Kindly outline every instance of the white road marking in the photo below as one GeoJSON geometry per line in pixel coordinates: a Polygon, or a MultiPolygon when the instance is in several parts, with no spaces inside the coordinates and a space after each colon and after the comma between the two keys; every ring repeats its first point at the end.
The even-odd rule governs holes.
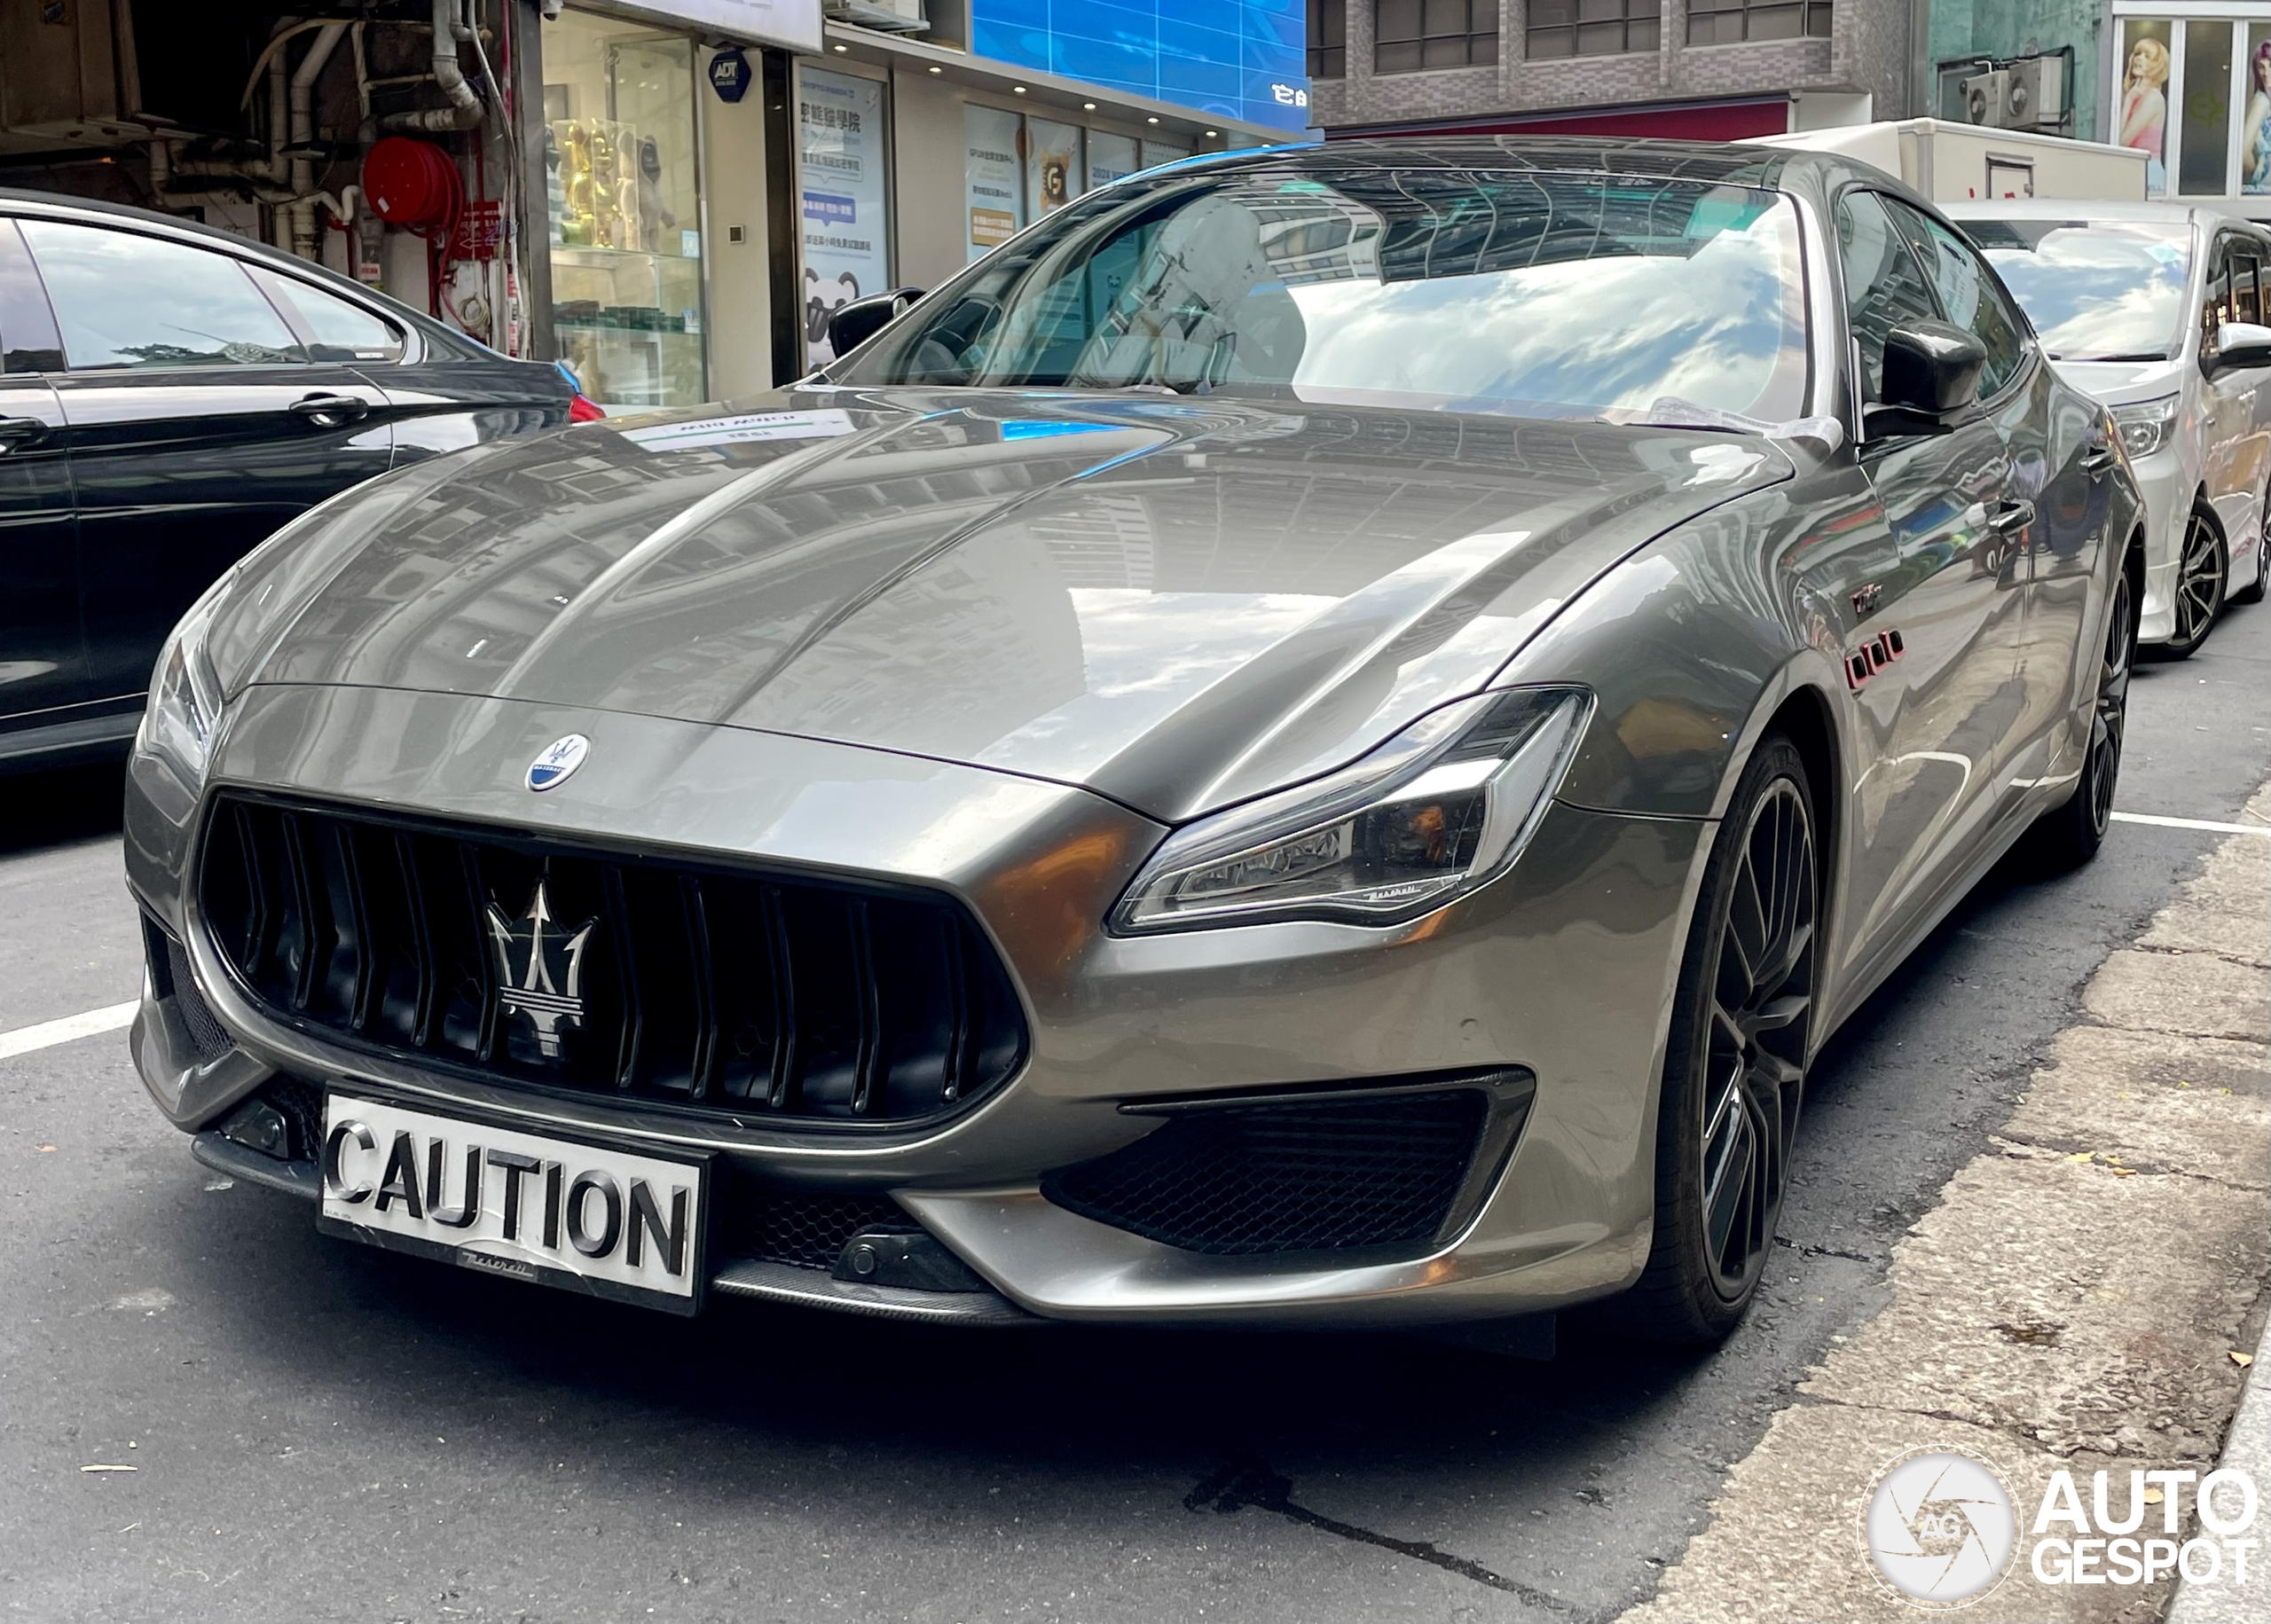
{"type": "Polygon", "coordinates": [[[131,1000],[0,1033],[0,1060],[129,1027],[139,1003],[131,1000]]]}
{"type": "MultiPolygon", "coordinates": [[[[2271,837],[2271,825],[2243,824],[2116,812],[2110,814],[2112,820],[2130,823],[2224,834],[2239,834],[2271,837]]],[[[5,1039],[0,1037],[0,1044],[4,1044],[5,1039]]]]}

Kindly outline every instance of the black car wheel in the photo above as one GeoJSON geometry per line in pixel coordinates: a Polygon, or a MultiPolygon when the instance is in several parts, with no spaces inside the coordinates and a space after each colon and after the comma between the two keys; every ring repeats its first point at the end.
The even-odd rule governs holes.
{"type": "Polygon", "coordinates": [[[2227,601],[2235,604],[2252,604],[2261,602],[2266,595],[2267,577],[2271,577],[2271,491],[2267,491],[2262,506],[2256,553],[2256,574],[2251,584],[2243,588],[2228,591],[2227,601]]]}
{"type": "Polygon", "coordinates": [[[1771,734],[1751,759],[1716,839],[1682,969],[1667,1058],[1658,1127],[1655,1231],[1649,1264],[1623,1306],[1638,1329],[1655,1339],[1681,1345],[1716,1342],[1733,1330],[1756,1294],[1772,1245],[1787,1182],[1810,1047],[1818,953],[1818,869],[1812,795],[1803,761],[1787,738],[1771,734]]]}
{"type": "Polygon", "coordinates": [[[2173,594],[2174,630],[2162,650],[2173,658],[2188,657],[2204,643],[2223,606],[2228,573],[2228,556],[2225,543],[2212,519],[2204,510],[2196,508],[2190,514],[2173,594]]]}
{"type": "Polygon", "coordinates": [[[2043,817],[2034,830],[2039,849],[2046,861],[2057,867],[2074,867],[2093,859],[2101,846],[2110,823],[2126,728],[2126,710],[2135,647],[2136,604],[2131,571],[2125,568],[2117,577],[2108,612],[2108,628],[2098,669],[2096,700],[2081,774],[2071,799],[2043,817]]]}

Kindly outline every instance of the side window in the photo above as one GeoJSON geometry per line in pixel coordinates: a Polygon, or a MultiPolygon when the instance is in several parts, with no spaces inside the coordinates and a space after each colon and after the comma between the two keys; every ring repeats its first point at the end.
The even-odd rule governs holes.
{"type": "Polygon", "coordinates": [[[1939,319],[1939,313],[1917,263],[1876,195],[1866,192],[1851,192],[1837,205],[1836,219],[1851,326],[1859,352],[1865,401],[1880,401],[1885,336],[1895,327],[1913,319],[1939,319]]]}
{"type": "Polygon", "coordinates": [[[2259,286],[2259,265],[2252,252],[2252,242],[2235,243],[2235,251],[2228,260],[2231,310],[2231,320],[2252,324],[2260,324],[2259,286]]]}
{"type": "Polygon", "coordinates": [[[307,359],[292,333],[236,260],[225,255],[138,234],[49,220],[26,219],[20,222],[51,302],[67,365],[73,371],[303,363],[307,359]]]}
{"type": "Polygon", "coordinates": [[[2021,370],[2026,355],[2025,330],[1978,255],[1952,231],[1894,199],[1887,206],[1902,221],[1931,279],[1946,320],[1969,330],[1981,342],[1988,356],[1978,387],[1983,399],[1999,395],[2021,370]]]}
{"type": "Polygon", "coordinates": [[[2219,235],[2212,243],[2204,279],[2201,317],[2201,354],[2209,357],[2218,352],[2218,329],[2232,319],[2232,239],[2228,235],[2219,235]]]}
{"type": "Polygon", "coordinates": [[[38,277],[12,220],[0,218],[0,373],[35,373],[62,371],[63,362],[52,315],[38,277]]]}
{"type": "Polygon", "coordinates": [[[261,269],[253,274],[277,305],[288,310],[309,337],[309,353],[313,361],[336,363],[369,362],[387,363],[398,360],[403,353],[403,334],[389,323],[347,300],[294,278],[261,269]]]}

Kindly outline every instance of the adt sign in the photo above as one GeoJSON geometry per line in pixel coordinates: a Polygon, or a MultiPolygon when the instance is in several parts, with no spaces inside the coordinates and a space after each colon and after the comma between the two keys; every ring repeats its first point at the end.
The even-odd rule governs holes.
{"type": "Polygon", "coordinates": [[[743,51],[738,46],[719,51],[709,64],[709,79],[720,99],[727,103],[738,103],[743,97],[752,80],[752,69],[743,51]]]}

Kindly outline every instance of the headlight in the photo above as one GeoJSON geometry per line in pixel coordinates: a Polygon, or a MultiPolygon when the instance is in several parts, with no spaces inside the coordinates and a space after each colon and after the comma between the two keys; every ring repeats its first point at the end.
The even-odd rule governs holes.
{"type": "Polygon", "coordinates": [[[232,577],[233,571],[209,587],[178,623],[162,647],[155,667],[149,698],[138,738],[138,748],[167,759],[185,783],[194,787],[202,781],[224,703],[222,686],[211,666],[205,644],[222,592],[232,577]]]}
{"type": "Polygon", "coordinates": [[[2179,410],[2180,397],[2173,394],[2147,401],[2115,405],[2110,410],[2124,448],[2132,459],[2146,457],[2160,450],[2166,443],[2179,410]]]}
{"type": "Polygon", "coordinates": [[[1301,917],[1383,924],[1413,918],[1482,884],[1511,866],[1531,835],[1568,765],[1593,703],[1589,691],[1568,687],[1535,687],[1485,694],[1431,712],[1367,757],[1326,777],[1194,822],[1167,837],[1115,907],[1111,926],[1123,934],[1301,917]]]}

